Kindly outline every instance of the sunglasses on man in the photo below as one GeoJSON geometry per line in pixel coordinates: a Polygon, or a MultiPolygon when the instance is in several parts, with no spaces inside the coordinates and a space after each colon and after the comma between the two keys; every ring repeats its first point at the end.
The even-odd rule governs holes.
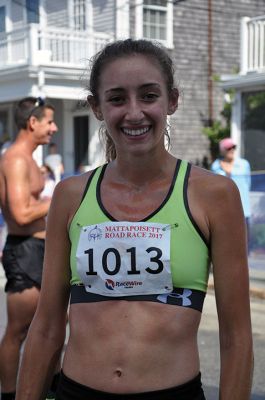
{"type": "Polygon", "coordinates": [[[28,119],[32,116],[33,116],[35,111],[40,107],[41,107],[45,105],[45,99],[41,97],[37,97],[36,99],[36,103],[35,101],[34,106],[30,112],[29,115],[28,119]]]}

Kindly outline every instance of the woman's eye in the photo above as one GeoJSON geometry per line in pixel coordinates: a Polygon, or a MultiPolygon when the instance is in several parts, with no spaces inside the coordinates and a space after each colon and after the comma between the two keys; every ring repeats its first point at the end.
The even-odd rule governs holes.
{"type": "Polygon", "coordinates": [[[108,101],[114,104],[120,104],[125,100],[120,96],[114,96],[116,97],[111,97],[108,101]]]}
{"type": "Polygon", "coordinates": [[[148,101],[152,101],[158,98],[158,95],[155,93],[148,93],[143,95],[144,100],[148,101]]]}

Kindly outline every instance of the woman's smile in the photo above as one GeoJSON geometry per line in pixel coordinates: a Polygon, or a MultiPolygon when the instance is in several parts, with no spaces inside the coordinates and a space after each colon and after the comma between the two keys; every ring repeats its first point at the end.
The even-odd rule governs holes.
{"type": "Polygon", "coordinates": [[[133,136],[133,137],[137,136],[141,136],[145,134],[151,129],[151,124],[150,126],[141,128],[124,128],[126,127],[121,128],[122,132],[126,134],[128,136],[133,136]]]}

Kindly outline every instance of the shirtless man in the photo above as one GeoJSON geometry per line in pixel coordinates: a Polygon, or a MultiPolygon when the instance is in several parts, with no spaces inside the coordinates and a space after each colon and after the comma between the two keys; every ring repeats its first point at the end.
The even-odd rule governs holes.
{"type": "Polygon", "coordinates": [[[48,144],[57,129],[54,119],[54,110],[53,106],[46,104],[42,98],[27,97],[18,102],[15,112],[15,119],[18,129],[18,134],[16,140],[4,154],[0,162],[0,192],[1,208],[9,231],[3,253],[3,265],[7,280],[5,288],[7,295],[7,316],[8,320],[6,330],[0,345],[0,363],[1,399],[15,399],[16,382],[21,348],[36,309],[41,284],[45,231],[45,220],[50,204],[50,199],[40,199],[39,195],[44,187],[44,181],[39,168],[33,157],[33,153],[39,145],[48,144]]]}

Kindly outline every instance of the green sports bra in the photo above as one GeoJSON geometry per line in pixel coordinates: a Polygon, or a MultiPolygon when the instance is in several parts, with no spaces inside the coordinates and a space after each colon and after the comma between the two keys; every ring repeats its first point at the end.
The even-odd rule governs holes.
{"type": "MultiPolygon", "coordinates": [[[[108,164],[99,167],[92,172],[88,180],[81,203],[74,216],[70,225],[69,232],[71,247],[70,265],[71,269],[71,303],[94,302],[110,300],[151,301],[192,308],[201,311],[203,307],[204,298],[206,293],[209,273],[209,249],[205,238],[193,218],[189,207],[187,195],[188,180],[190,175],[191,165],[185,161],[177,160],[174,176],[166,197],[162,204],[148,216],[141,221],[141,229],[147,231],[153,226],[165,227],[160,232],[170,229],[169,248],[169,259],[172,288],[166,291],[152,293],[152,288],[146,293],[141,292],[127,295],[126,290],[117,296],[114,294],[117,285],[121,285],[121,280],[116,278],[115,274],[121,267],[122,257],[117,249],[111,248],[104,259],[103,268],[109,275],[104,282],[107,291],[112,291],[110,296],[104,292],[90,291],[91,286],[83,282],[89,274],[94,279],[97,274],[93,269],[92,261],[95,261],[92,252],[98,247],[95,241],[102,238],[102,230],[106,224],[110,223],[113,229],[126,231],[135,229],[135,227],[119,226],[121,222],[114,219],[103,206],[100,195],[100,187],[108,164]],[[87,239],[87,247],[84,252],[87,260],[87,271],[82,274],[78,272],[79,250],[82,230],[91,232],[87,235],[84,231],[82,235],[87,239]],[[109,269],[106,263],[111,251],[115,257],[114,269],[109,269]]],[[[150,279],[163,270],[163,264],[159,257],[162,253],[156,245],[150,246],[149,242],[148,252],[155,256],[147,255],[153,261],[152,268],[146,268],[151,274],[146,274],[150,279]]],[[[134,269],[137,274],[122,283],[129,288],[133,285],[140,285],[138,278],[140,273],[134,264],[134,269]]],[[[135,247],[126,250],[132,257],[132,251],[135,247]]],[[[98,265],[98,259],[94,262],[98,265]]],[[[147,236],[142,232],[143,237],[147,236]]]]}

